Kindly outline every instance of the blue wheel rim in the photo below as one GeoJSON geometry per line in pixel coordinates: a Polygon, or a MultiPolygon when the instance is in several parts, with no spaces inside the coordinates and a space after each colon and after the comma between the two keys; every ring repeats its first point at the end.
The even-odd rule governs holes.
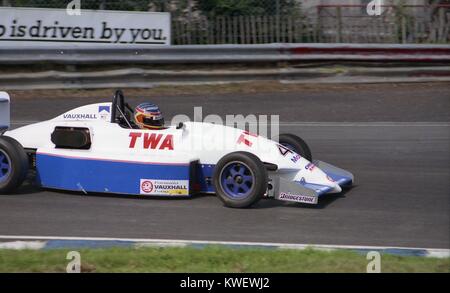
{"type": "Polygon", "coordinates": [[[254,187],[254,175],[251,169],[245,164],[241,162],[230,162],[222,168],[220,175],[220,182],[222,189],[229,198],[236,199],[241,199],[246,197],[250,195],[254,187]]]}
{"type": "Polygon", "coordinates": [[[4,151],[0,150],[0,183],[6,181],[9,176],[11,172],[11,162],[9,157],[4,151]]]}

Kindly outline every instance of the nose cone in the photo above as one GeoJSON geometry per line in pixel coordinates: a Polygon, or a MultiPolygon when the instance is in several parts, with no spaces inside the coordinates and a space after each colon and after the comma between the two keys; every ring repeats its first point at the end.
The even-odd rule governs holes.
{"type": "Polygon", "coordinates": [[[315,189],[319,194],[330,193],[341,193],[342,189],[337,182],[336,182],[331,178],[323,171],[312,163],[308,161],[307,162],[304,167],[299,170],[295,177],[294,181],[302,183],[305,187],[315,189]]]}
{"type": "Polygon", "coordinates": [[[341,186],[335,182],[334,182],[333,186],[333,190],[329,192],[332,193],[340,193],[342,190],[341,186]]]}

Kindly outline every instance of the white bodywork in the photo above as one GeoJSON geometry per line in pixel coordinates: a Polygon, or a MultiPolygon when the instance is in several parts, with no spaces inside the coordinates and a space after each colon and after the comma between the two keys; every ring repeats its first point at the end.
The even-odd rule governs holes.
{"type": "MultiPolygon", "coordinates": [[[[321,162],[315,165],[292,151],[283,155],[283,148],[276,142],[263,137],[250,134],[240,129],[206,123],[186,122],[179,130],[174,125],[162,130],[145,130],[124,128],[115,123],[111,123],[111,103],[98,103],[77,108],[50,120],[26,126],[6,132],[5,135],[15,138],[24,148],[35,149],[37,154],[47,154],[69,158],[113,161],[134,163],[177,164],[188,164],[196,160],[203,167],[208,165],[213,166],[225,155],[235,151],[244,151],[254,153],[262,162],[274,164],[279,168],[275,171],[269,171],[269,178],[278,185],[282,182],[292,182],[299,186],[298,182],[305,182],[329,187],[326,193],[337,193],[342,191],[340,185],[328,176],[318,165],[329,166],[339,171],[344,171],[321,162]],[[89,128],[92,144],[90,149],[57,149],[50,139],[52,132],[58,127],[80,127],[89,128]]],[[[352,181],[354,176],[346,172],[352,181]]],[[[280,189],[275,189],[274,193],[280,193],[280,189]]],[[[296,201],[302,201],[293,199],[285,199],[296,201]]],[[[280,194],[274,194],[275,198],[280,194]]]]}

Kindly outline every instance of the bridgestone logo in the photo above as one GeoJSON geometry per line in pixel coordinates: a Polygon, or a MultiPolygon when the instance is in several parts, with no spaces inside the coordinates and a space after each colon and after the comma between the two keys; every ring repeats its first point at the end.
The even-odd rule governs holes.
{"type": "Polygon", "coordinates": [[[312,204],[316,204],[317,202],[317,197],[304,195],[296,195],[288,193],[281,192],[279,196],[279,199],[282,200],[298,202],[312,204]]]}

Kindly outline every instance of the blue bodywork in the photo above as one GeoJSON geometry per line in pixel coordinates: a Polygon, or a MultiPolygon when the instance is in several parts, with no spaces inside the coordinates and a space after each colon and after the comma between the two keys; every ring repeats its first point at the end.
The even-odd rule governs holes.
{"type": "Polygon", "coordinates": [[[90,192],[105,192],[129,194],[140,194],[140,179],[147,178],[165,180],[189,180],[190,176],[190,164],[149,164],[145,163],[87,159],[79,158],[65,157],[38,153],[36,156],[37,180],[44,187],[67,190],[90,192]]]}
{"type": "MultiPolygon", "coordinates": [[[[160,163],[150,163],[89,159],[38,153],[36,157],[37,183],[44,187],[65,190],[89,192],[101,192],[140,195],[140,179],[147,178],[162,180],[188,180],[191,184],[189,189],[191,194],[196,193],[214,193],[215,189],[212,180],[215,165],[209,164],[197,164],[199,162],[170,164],[160,163]]],[[[297,183],[316,192],[320,196],[331,191],[332,187],[302,181],[297,183]]],[[[329,172],[325,173],[341,186],[351,185],[353,178],[329,172]]],[[[5,158],[0,152],[0,181],[9,169],[9,165],[5,158]]],[[[227,174],[232,171],[224,172],[223,186],[227,187],[227,174]]],[[[245,193],[244,189],[236,193],[236,197],[245,193]]]]}

